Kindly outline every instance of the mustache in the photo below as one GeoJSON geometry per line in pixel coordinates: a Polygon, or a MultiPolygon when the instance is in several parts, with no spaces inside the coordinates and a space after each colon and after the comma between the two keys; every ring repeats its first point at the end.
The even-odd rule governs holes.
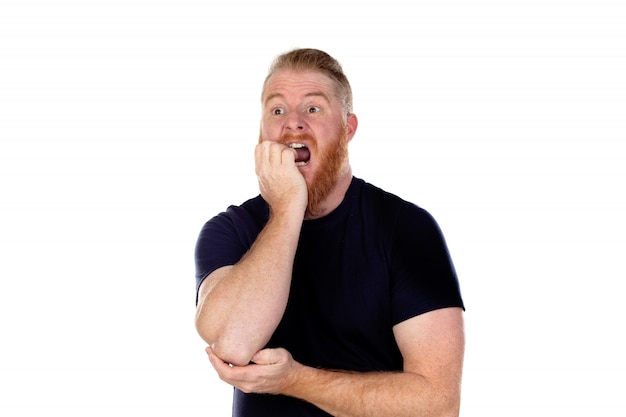
{"type": "Polygon", "coordinates": [[[293,143],[306,142],[316,144],[316,140],[315,137],[309,134],[294,134],[288,133],[281,136],[278,142],[282,144],[293,143]]]}

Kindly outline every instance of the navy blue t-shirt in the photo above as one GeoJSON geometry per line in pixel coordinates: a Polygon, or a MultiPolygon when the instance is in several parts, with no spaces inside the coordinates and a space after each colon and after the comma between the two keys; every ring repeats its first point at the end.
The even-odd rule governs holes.
{"type": "MultiPolygon", "coordinates": [[[[267,347],[284,347],[301,363],[318,368],[358,371],[402,371],[402,358],[393,334],[393,326],[407,319],[432,310],[448,307],[464,307],[456,274],[440,229],[431,215],[419,207],[354,177],[344,199],[337,209],[323,218],[304,221],[294,263],[290,295],[285,313],[267,347]]],[[[240,206],[232,206],[205,224],[200,234],[196,248],[196,289],[207,275],[220,267],[237,263],[250,248],[269,218],[269,207],[261,197],[257,196],[240,206]]],[[[245,394],[235,389],[233,411],[234,417],[328,416],[328,414],[305,402],[282,396],[245,394]]]]}

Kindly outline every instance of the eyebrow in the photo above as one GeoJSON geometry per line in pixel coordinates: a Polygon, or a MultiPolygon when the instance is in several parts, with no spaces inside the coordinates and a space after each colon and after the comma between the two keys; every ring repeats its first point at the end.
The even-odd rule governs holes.
{"type": "MultiPolygon", "coordinates": [[[[314,97],[321,97],[325,99],[326,101],[330,102],[329,97],[324,92],[320,91],[313,91],[304,95],[305,98],[314,97]]],[[[284,95],[280,93],[272,93],[274,94],[270,94],[264,101],[264,104],[275,98],[280,98],[284,97],[284,95]]]]}

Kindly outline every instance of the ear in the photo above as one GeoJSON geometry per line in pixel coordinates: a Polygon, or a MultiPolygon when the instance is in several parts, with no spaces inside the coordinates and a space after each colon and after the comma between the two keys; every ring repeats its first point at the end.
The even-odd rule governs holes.
{"type": "Polygon", "coordinates": [[[356,132],[358,125],[358,120],[356,115],[350,112],[347,116],[346,128],[347,130],[347,138],[348,142],[351,141],[356,132]]]}

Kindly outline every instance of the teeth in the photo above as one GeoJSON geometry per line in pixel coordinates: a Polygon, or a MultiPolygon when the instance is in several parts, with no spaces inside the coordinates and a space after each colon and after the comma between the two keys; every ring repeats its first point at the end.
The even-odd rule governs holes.
{"type": "MultiPolygon", "coordinates": [[[[307,146],[301,143],[292,143],[288,145],[291,149],[308,149],[307,146]]],[[[298,166],[298,167],[307,165],[309,161],[307,160],[302,160],[298,161],[299,157],[296,157],[296,166],[298,166]]],[[[310,158],[310,154],[309,152],[309,156],[310,158]]]]}

